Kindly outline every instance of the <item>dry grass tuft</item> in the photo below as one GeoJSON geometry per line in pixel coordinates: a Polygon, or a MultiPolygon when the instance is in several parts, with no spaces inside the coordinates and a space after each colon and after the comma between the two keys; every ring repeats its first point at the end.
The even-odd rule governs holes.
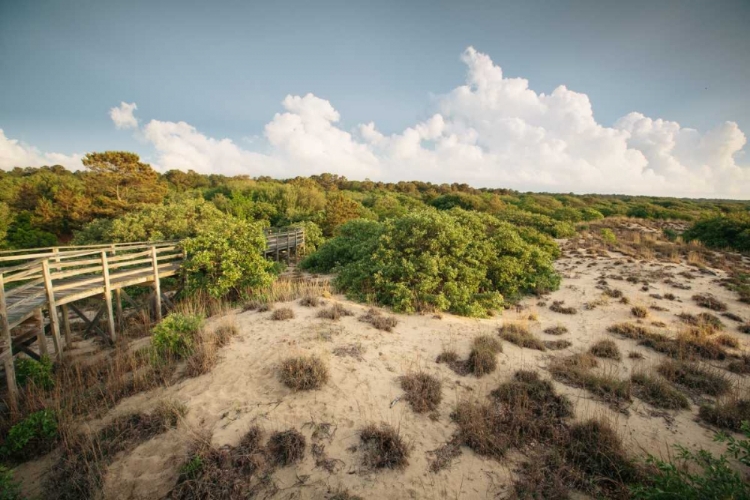
{"type": "Polygon", "coordinates": [[[344,489],[344,490],[338,489],[340,490],[335,491],[331,496],[327,497],[327,500],[364,500],[363,497],[349,493],[349,491],[344,489]]]}
{"type": "Polygon", "coordinates": [[[742,325],[741,324],[738,328],[738,330],[742,333],[746,334],[750,334],[750,323],[742,325]]]}
{"type": "Polygon", "coordinates": [[[632,374],[631,379],[634,389],[634,394],[640,399],[657,408],[676,410],[681,409],[688,409],[690,405],[686,396],[682,393],[670,385],[668,382],[657,375],[653,375],[642,372],[632,374]]]}
{"type": "Polygon", "coordinates": [[[543,341],[545,348],[549,350],[561,350],[566,349],[571,346],[572,346],[572,342],[565,340],[557,340],[553,341],[543,341]]]}
{"type": "Polygon", "coordinates": [[[280,369],[280,377],[282,382],[288,387],[295,390],[310,390],[319,388],[325,384],[329,378],[329,373],[327,365],[323,360],[316,356],[301,356],[288,358],[281,362],[280,369]]]}
{"type": "Polygon", "coordinates": [[[559,381],[575,387],[583,388],[607,402],[618,404],[630,401],[630,381],[618,379],[616,375],[611,373],[599,374],[592,372],[592,368],[597,366],[596,358],[589,354],[578,354],[567,357],[553,359],[549,369],[554,378],[559,381]]]}
{"type": "Polygon", "coordinates": [[[299,302],[301,306],[310,307],[318,307],[320,304],[320,300],[318,296],[312,295],[307,295],[303,297],[302,297],[299,302]]]}
{"type": "Polygon", "coordinates": [[[622,357],[621,352],[613,340],[604,339],[595,343],[590,347],[589,352],[596,357],[611,359],[619,361],[622,357]]]}
{"type": "Polygon", "coordinates": [[[436,361],[437,364],[444,363],[451,364],[457,362],[459,359],[458,353],[453,350],[444,350],[437,356],[436,361]]]}
{"type": "Polygon", "coordinates": [[[681,313],[676,316],[683,322],[691,326],[712,331],[711,332],[724,329],[725,325],[720,319],[712,314],[703,312],[696,315],[688,313],[681,313]]]}
{"type": "Polygon", "coordinates": [[[561,335],[567,333],[568,333],[568,329],[564,326],[560,325],[555,326],[544,329],[544,333],[551,335],[561,335]]]}
{"type": "Polygon", "coordinates": [[[324,319],[329,319],[335,321],[339,320],[342,317],[349,316],[353,316],[353,313],[340,304],[336,303],[330,307],[322,310],[318,312],[317,317],[324,319]]]}
{"type": "Polygon", "coordinates": [[[271,315],[271,319],[275,321],[280,321],[292,319],[295,317],[292,309],[285,307],[286,308],[275,309],[271,315]]]}
{"type": "Polygon", "coordinates": [[[267,451],[272,462],[279,465],[284,466],[292,464],[301,461],[304,456],[306,445],[306,440],[304,436],[294,428],[289,430],[276,432],[270,436],[267,446],[267,451]]]}
{"type": "Polygon", "coordinates": [[[730,380],[723,374],[717,370],[703,367],[698,365],[680,361],[666,360],[658,368],[658,373],[671,382],[699,394],[705,394],[713,396],[720,396],[730,391],[732,384],[730,380]]]}
{"type": "Polygon", "coordinates": [[[641,306],[633,306],[631,309],[631,314],[637,318],[646,318],[648,315],[648,311],[645,307],[641,306]]]}
{"type": "Polygon", "coordinates": [[[727,370],[734,373],[741,374],[750,374],[750,355],[744,354],[738,359],[731,362],[727,365],[727,370]]]}
{"type": "Polygon", "coordinates": [[[553,301],[549,309],[560,314],[565,314],[572,315],[577,314],[576,308],[563,305],[565,301],[553,301]]]}
{"type": "Polygon", "coordinates": [[[722,316],[727,318],[738,323],[744,323],[744,319],[738,315],[730,312],[724,312],[723,311],[722,316]]]}
{"type": "Polygon", "coordinates": [[[355,344],[349,344],[344,346],[340,346],[333,349],[333,354],[340,357],[348,356],[354,358],[361,361],[366,348],[359,343],[355,344]]]}
{"type": "Polygon", "coordinates": [[[723,346],[731,348],[739,348],[740,344],[737,338],[729,334],[720,334],[712,338],[716,343],[723,346]]]}
{"type": "Polygon", "coordinates": [[[692,296],[692,299],[700,306],[711,310],[716,311],[722,312],[727,310],[727,305],[714,297],[711,294],[706,293],[702,294],[697,294],[692,296]]]}
{"type": "Polygon", "coordinates": [[[535,336],[529,332],[525,326],[518,324],[510,323],[502,326],[499,330],[499,334],[501,338],[518,346],[528,348],[544,351],[546,350],[543,342],[535,336]]]}
{"type": "Polygon", "coordinates": [[[400,378],[401,387],[406,393],[405,398],[410,404],[413,410],[417,413],[422,413],[435,410],[438,406],[442,399],[441,388],[441,382],[435,377],[423,372],[419,372],[406,375],[400,378]]]}
{"type": "Polygon", "coordinates": [[[373,308],[370,308],[367,313],[359,318],[360,321],[368,323],[379,330],[390,332],[397,326],[398,320],[392,316],[385,316],[379,311],[373,308]]]}
{"type": "Polygon", "coordinates": [[[739,397],[732,395],[716,402],[714,405],[704,405],[700,407],[699,414],[700,419],[707,423],[724,429],[728,429],[737,432],[742,431],[742,422],[747,421],[750,414],[750,399],[739,397]]]}
{"type": "Polygon", "coordinates": [[[636,359],[639,360],[644,359],[644,357],[642,353],[635,351],[630,351],[628,354],[628,358],[632,359],[636,359]]]}
{"type": "Polygon", "coordinates": [[[371,424],[360,431],[360,439],[364,447],[364,462],[366,466],[376,469],[399,469],[408,465],[408,459],[410,452],[408,445],[404,442],[397,430],[385,423],[378,424],[371,424]]]}

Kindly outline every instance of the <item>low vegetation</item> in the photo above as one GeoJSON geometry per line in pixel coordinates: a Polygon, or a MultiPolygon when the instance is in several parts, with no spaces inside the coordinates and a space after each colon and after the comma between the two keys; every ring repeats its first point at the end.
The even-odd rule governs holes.
{"type": "Polygon", "coordinates": [[[564,326],[560,325],[555,326],[544,329],[544,333],[551,335],[562,335],[568,333],[568,329],[564,326]]]}
{"type": "Polygon", "coordinates": [[[542,351],[546,350],[544,343],[538,338],[528,331],[526,327],[520,324],[508,323],[499,328],[499,334],[501,338],[520,347],[534,349],[542,351]]]}
{"type": "Polygon", "coordinates": [[[728,393],[732,386],[731,381],[722,373],[718,370],[687,362],[671,360],[667,360],[660,364],[657,369],[659,374],[669,381],[685,388],[698,394],[704,394],[712,396],[719,396],[728,393]]]}
{"type": "Polygon", "coordinates": [[[318,318],[327,319],[337,321],[342,317],[349,316],[353,316],[353,313],[340,304],[336,303],[327,308],[320,310],[317,315],[318,318]]]}
{"type": "Polygon", "coordinates": [[[633,391],[634,395],[654,407],[672,410],[687,409],[691,406],[686,396],[672,386],[665,380],[657,375],[644,372],[636,372],[631,377],[631,381],[633,385],[633,391]]]}
{"type": "Polygon", "coordinates": [[[433,376],[423,372],[419,372],[406,375],[400,378],[401,387],[405,393],[405,399],[416,413],[422,413],[436,410],[442,399],[441,384],[440,380],[433,376]]]}
{"type": "Polygon", "coordinates": [[[589,348],[589,352],[596,357],[610,359],[619,361],[622,357],[620,350],[615,343],[611,340],[604,339],[596,342],[589,348]]]}
{"type": "Polygon", "coordinates": [[[279,431],[272,434],[269,439],[267,446],[267,452],[273,463],[282,466],[286,466],[301,461],[304,456],[306,445],[306,440],[304,436],[295,429],[290,429],[285,431],[279,431]]]}
{"type": "Polygon", "coordinates": [[[364,454],[364,466],[374,469],[400,469],[408,465],[408,460],[410,453],[409,447],[404,441],[397,430],[385,423],[371,424],[362,429],[359,434],[364,454]]]}
{"type": "Polygon", "coordinates": [[[597,367],[598,363],[594,357],[589,354],[577,354],[571,356],[553,359],[549,369],[555,379],[571,386],[583,388],[600,398],[615,405],[630,401],[630,395],[631,389],[629,381],[620,379],[613,373],[595,373],[593,369],[597,367]]]}
{"type": "Polygon", "coordinates": [[[279,371],[281,380],[286,386],[294,390],[308,390],[317,389],[326,384],[329,378],[329,372],[328,367],[322,359],[314,355],[308,356],[299,356],[287,358],[281,362],[279,371]]]}
{"type": "Polygon", "coordinates": [[[572,315],[577,314],[577,309],[573,307],[567,306],[564,305],[564,301],[553,301],[550,306],[550,310],[562,314],[572,315]]]}
{"type": "Polygon", "coordinates": [[[700,294],[693,295],[692,299],[700,306],[711,310],[716,311],[722,312],[727,310],[727,307],[725,303],[720,301],[711,295],[706,293],[700,294]]]}
{"type": "Polygon", "coordinates": [[[271,315],[271,319],[275,321],[282,321],[292,319],[294,318],[294,313],[292,309],[286,307],[284,308],[280,308],[273,311],[271,315]]]}
{"type": "Polygon", "coordinates": [[[750,416],[750,398],[736,395],[731,395],[722,398],[714,404],[705,404],[700,407],[699,414],[700,419],[707,423],[723,429],[739,432],[742,430],[743,421],[747,421],[750,416]]]}
{"type": "Polygon", "coordinates": [[[166,317],[154,327],[151,342],[157,354],[163,358],[173,357],[179,359],[187,358],[193,352],[195,344],[196,337],[202,327],[204,319],[202,316],[195,314],[172,313],[166,317]]]}
{"type": "Polygon", "coordinates": [[[385,315],[381,312],[373,308],[370,308],[367,313],[359,318],[360,321],[367,323],[379,330],[390,332],[397,326],[398,320],[394,317],[385,315]]]}

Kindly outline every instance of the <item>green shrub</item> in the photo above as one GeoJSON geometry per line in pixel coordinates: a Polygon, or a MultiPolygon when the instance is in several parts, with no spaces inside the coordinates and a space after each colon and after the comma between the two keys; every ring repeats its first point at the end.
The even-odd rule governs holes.
{"type": "Polygon", "coordinates": [[[607,242],[605,243],[616,244],[617,242],[617,238],[615,234],[611,229],[607,228],[602,228],[600,232],[601,237],[603,241],[607,242]]]}
{"type": "Polygon", "coordinates": [[[24,386],[32,384],[49,391],[54,385],[53,370],[53,365],[51,359],[47,356],[42,356],[40,362],[30,358],[16,358],[15,363],[15,368],[16,378],[19,385],[24,386]]]}
{"type": "Polygon", "coordinates": [[[750,488],[743,478],[730,464],[729,455],[745,465],[750,465],[750,425],[744,421],[743,426],[744,439],[740,440],[721,434],[714,435],[717,442],[726,442],[728,454],[723,454],[718,457],[703,449],[694,452],[677,444],[676,463],[672,461],[664,461],[653,456],[648,457],[647,464],[651,466],[652,474],[644,483],[632,489],[633,497],[638,500],[686,499],[684,500],[721,499],[745,500],[750,499],[750,488]]]}
{"type": "Polygon", "coordinates": [[[695,240],[699,240],[707,246],[715,248],[731,248],[741,251],[750,251],[750,215],[746,214],[733,214],[729,216],[722,216],[703,219],[697,222],[683,233],[683,237],[686,241],[695,240]]]}
{"type": "Polygon", "coordinates": [[[22,421],[11,427],[3,445],[0,449],[0,456],[8,460],[20,461],[39,456],[49,451],[54,445],[58,437],[58,427],[57,418],[52,410],[42,410],[31,414],[22,421]]]}
{"type": "Polygon", "coordinates": [[[186,358],[193,352],[195,341],[195,337],[202,325],[203,319],[201,316],[176,313],[172,313],[154,327],[151,342],[158,355],[162,357],[174,356],[178,358],[186,358]]]}
{"type": "Polygon", "coordinates": [[[318,272],[339,272],[335,283],[353,299],[376,302],[400,312],[434,309],[467,316],[484,316],[503,305],[505,298],[516,298],[524,294],[552,290],[559,286],[560,279],[552,267],[556,246],[551,238],[531,228],[520,230],[490,215],[455,208],[447,211],[428,210],[418,211],[380,223],[360,220],[349,222],[339,228],[339,236],[327,241],[318,251],[304,260],[301,267],[318,272]]]}
{"type": "Polygon", "coordinates": [[[12,471],[3,466],[0,466],[0,500],[21,500],[23,497],[21,493],[19,484],[14,480],[12,471]]]}
{"type": "Polygon", "coordinates": [[[266,241],[261,224],[228,218],[216,220],[214,224],[198,227],[196,236],[183,240],[183,246],[188,255],[182,267],[188,275],[191,289],[203,289],[213,297],[220,298],[232,292],[238,293],[245,289],[255,289],[270,285],[273,279],[272,269],[274,265],[265,258],[263,253],[266,247],[266,241]]]}

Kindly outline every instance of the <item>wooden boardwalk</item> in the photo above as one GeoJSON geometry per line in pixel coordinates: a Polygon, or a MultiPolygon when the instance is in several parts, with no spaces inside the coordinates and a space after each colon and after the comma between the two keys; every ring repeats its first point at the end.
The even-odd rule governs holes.
{"type": "MultiPolygon", "coordinates": [[[[87,332],[99,329],[99,320],[106,316],[108,339],[115,342],[123,316],[122,307],[123,301],[136,305],[124,289],[136,285],[147,285],[153,288],[151,295],[155,319],[161,319],[163,301],[169,303],[169,298],[161,292],[161,278],[179,275],[185,255],[178,242],[143,242],[137,243],[48,248],[0,252],[0,265],[11,263],[15,265],[0,267],[0,360],[4,366],[12,408],[15,404],[16,389],[13,356],[21,351],[35,358],[48,354],[47,335],[51,335],[55,360],[62,360],[64,346],[71,342],[70,316],[71,312],[85,323],[87,332]],[[92,321],[73,303],[96,296],[103,297],[104,303],[92,321]],[[13,334],[13,329],[32,321],[36,324],[32,330],[13,334]],[[29,349],[36,342],[38,352],[29,349]],[[47,326],[42,310],[47,310],[47,326]]],[[[264,254],[277,260],[298,255],[305,242],[304,229],[292,228],[265,232],[267,244],[264,254]]]]}

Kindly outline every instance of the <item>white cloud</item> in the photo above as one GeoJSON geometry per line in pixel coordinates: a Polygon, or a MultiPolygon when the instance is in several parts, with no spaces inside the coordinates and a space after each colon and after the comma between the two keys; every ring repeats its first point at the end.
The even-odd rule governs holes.
{"type": "Polygon", "coordinates": [[[588,96],[559,85],[551,94],[536,93],[523,78],[507,78],[488,56],[468,47],[461,58],[467,68],[466,83],[437,98],[433,116],[398,133],[386,135],[371,122],[346,130],[339,125],[340,115],[330,102],[313,95],[288,96],[282,101],[283,112],[277,113],[265,127],[263,136],[241,146],[228,139],[211,138],[185,122],[151,121],[138,129],[135,103],[123,103],[109,112],[117,128],[137,128],[136,135],[153,146],[159,169],[191,169],[204,173],[263,175],[282,177],[327,172],[342,174],[352,179],[395,180],[422,180],[436,182],[465,182],[472,185],[533,190],[747,198],[750,191],[750,165],[742,162],[746,138],[735,122],[726,122],[705,133],[668,121],[650,118],[638,113],[629,113],[609,127],[596,122],[588,96]]]}
{"type": "Polygon", "coordinates": [[[24,144],[17,140],[6,137],[4,131],[0,128],[0,169],[4,169],[9,170],[15,167],[36,167],[45,165],[49,166],[59,164],[73,170],[81,169],[82,165],[81,162],[82,154],[67,155],[56,153],[43,153],[31,146],[24,144]]]}
{"type": "Polygon", "coordinates": [[[119,107],[114,107],[110,109],[109,115],[115,125],[119,129],[134,129],[138,127],[138,120],[134,117],[134,112],[137,108],[136,103],[131,103],[121,102],[119,107]]]}

